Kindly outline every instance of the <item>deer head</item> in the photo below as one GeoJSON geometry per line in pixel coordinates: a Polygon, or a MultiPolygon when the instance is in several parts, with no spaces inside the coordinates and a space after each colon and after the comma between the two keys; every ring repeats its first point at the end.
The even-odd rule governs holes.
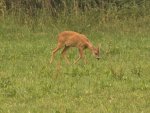
{"type": "Polygon", "coordinates": [[[101,48],[100,44],[98,47],[94,47],[93,50],[93,54],[95,57],[95,58],[99,60],[100,58],[100,46],[101,48]]]}

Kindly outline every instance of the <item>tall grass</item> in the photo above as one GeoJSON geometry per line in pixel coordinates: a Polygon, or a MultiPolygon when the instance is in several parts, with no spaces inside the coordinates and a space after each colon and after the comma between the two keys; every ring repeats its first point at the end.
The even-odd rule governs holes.
{"type": "MultiPolygon", "coordinates": [[[[56,1],[50,0],[40,1],[42,0],[28,1],[24,1],[18,0],[10,1],[2,0],[0,3],[0,15],[5,16],[4,20],[8,20],[6,19],[9,18],[16,23],[23,25],[27,25],[34,28],[36,27],[36,25],[41,28],[41,27],[45,26],[47,27],[51,25],[52,25],[53,27],[54,23],[59,26],[61,26],[58,24],[63,24],[64,27],[78,26],[80,27],[75,29],[85,30],[87,27],[91,27],[97,25],[102,26],[107,25],[107,21],[115,24],[119,21],[124,24],[124,23],[128,22],[132,23],[136,25],[137,20],[141,19],[141,20],[145,22],[149,19],[150,7],[149,9],[150,3],[148,0],[124,0],[119,1],[117,0],[107,1],[103,0],[99,1],[99,0],[64,0],[63,1],[57,0],[56,1]]],[[[142,24],[141,22],[140,20],[140,24],[142,24]]]]}
{"type": "MultiPolygon", "coordinates": [[[[61,11],[55,7],[51,13],[51,8],[48,10],[46,6],[42,9],[36,11],[36,15],[33,15],[19,6],[14,6],[14,9],[0,8],[3,9],[3,14],[0,23],[0,113],[68,113],[99,113],[101,112],[106,113],[110,112],[111,113],[149,113],[150,111],[149,105],[150,101],[150,62],[150,37],[150,21],[148,1],[142,1],[140,6],[136,2],[136,0],[132,0],[131,4],[125,3],[119,7],[113,3],[102,6],[104,7],[96,6],[95,0],[94,1],[94,6],[91,5],[88,0],[83,0],[85,5],[81,8],[77,4],[78,0],[66,0],[60,3],[65,5],[61,7],[61,11]],[[87,66],[81,61],[75,65],[67,65],[61,58],[60,53],[57,54],[53,64],[48,64],[52,49],[57,45],[57,34],[64,30],[72,30],[77,31],[86,35],[94,45],[101,43],[102,46],[101,51],[101,59],[98,61],[92,57],[89,51],[84,51],[88,62],[87,66]],[[74,2],[73,6],[68,7],[69,2],[74,2]],[[61,61],[61,65],[58,63],[61,61]]],[[[72,62],[77,56],[77,49],[71,49],[68,53],[69,58],[72,62]]]]}

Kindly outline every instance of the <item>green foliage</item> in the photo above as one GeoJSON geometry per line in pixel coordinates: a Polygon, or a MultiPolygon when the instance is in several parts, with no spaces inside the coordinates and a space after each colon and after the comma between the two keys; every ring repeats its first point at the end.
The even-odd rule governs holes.
{"type": "MultiPolygon", "coordinates": [[[[148,0],[43,0],[12,0],[14,1],[8,0],[3,0],[3,5],[0,5],[0,7],[4,6],[7,8],[6,9],[5,13],[10,15],[10,14],[16,17],[17,16],[16,21],[19,22],[27,23],[32,19],[34,20],[32,21],[39,20],[39,16],[47,20],[50,18],[53,19],[64,17],[64,19],[69,18],[80,17],[81,15],[85,15],[90,14],[91,17],[93,17],[95,13],[99,15],[98,18],[103,18],[102,21],[109,21],[113,19],[115,20],[118,19],[123,19],[123,20],[130,17],[133,18],[148,16],[150,12],[150,1],[148,0]]],[[[4,8],[0,11],[4,13],[4,8]]],[[[28,23],[31,24],[31,22],[28,23]]],[[[96,21],[98,20],[93,20],[96,21]]]]}
{"type": "MultiPolygon", "coordinates": [[[[149,71],[150,66],[149,62],[150,58],[150,45],[149,35],[150,26],[146,23],[149,23],[149,17],[138,18],[136,21],[132,18],[125,20],[119,20],[104,22],[92,21],[97,17],[89,18],[92,14],[90,13],[78,17],[74,16],[76,18],[67,18],[66,23],[64,17],[56,20],[50,19],[46,21],[44,17],[39,17],[39,20],[35,21],[29,18],[30,23],[18,24],[14,21],[14,17],[9,15],[4,21],[0,23],[0,91],[0,112],[5,113],[24,113],[31,112],[39,113],[43,112],[48,113],[89,113],[87,112],[96,113],[102,112],[106,113],[111,112],[115,113],[117,112],[132,113],[134,112],[139,113],[143,112],[146,113],[150,112],[149,104],[150,86],[150,80],[149,71]],[[59,32],[67,29],[68,30],[75,30],[85,34],[91,41],[95,45],[101,43],[101,59],[98,61],[93,57],[89,51],[85,51],[86,57],[88,64],[86,65],[81,61],[75,65],[67,65],[64,60],[62,60],[59,53],[57,54],[53,64],[49,65],[49,61],[52,49],[55,48],[57,41],[56,37],[59,32]]],[[[68,53],[71,63],[77,57],[78,51],[72,48],[68,53]]]]}
{"type": "MultiPolygon", "coordinates": [[[[4,14],[2,19],[0,21],[0,113],[80,113],[99,113],[101,112],[106,113],[110,112],[111,113],[149,113],[150,111],[149,105],[150,101],[150,63],[149,65],[150,57],[150,32],[149,1],[147,0],[67,0],[56,0],[54,4],[50,7],[48,5],[49,0],[18,0],[18,4],[11,5],[12,3],[17,1],[17,0],[7,0],[6,9],[3,7],[4,14]],[[57,34],[64,30],[73,30],[85,34],[95,46],[101,43],[101,58],[99,61],[95,59],[87,49],[85,52],[86,58],[88,61],[86,66],[82,61],[75,65],[67,65],[64,60],[60,58],[60,51],[56,56],[54,62],[50,66],[49,62],[51,51],[56,47],[57,41],[57,34]],[[41,7],[39,4],[38,8],[33,5],[36,1],[43,4],[41,7]]],[[[72,63],[78,54],[77,50],[72,48],[68,53],[69,58],[72,63]]]]}
{"type": "Polygon", "coordinates": [[[5,6],[3,2],[4,1],[0,1],[0,22],[4,17],[5,6]]]}

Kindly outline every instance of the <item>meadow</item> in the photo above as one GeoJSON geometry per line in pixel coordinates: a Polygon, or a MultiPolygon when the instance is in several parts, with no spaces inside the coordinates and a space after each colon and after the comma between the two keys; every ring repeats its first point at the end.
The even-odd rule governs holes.
{"type": "MultiPolygon", "coordinates": [[[[83,15],[81,18],[73,16],[74,19],[67,18],[58,20],[52,19],[42,20],[42,18],[36,21],[26,21],[22,24],[17,23],[17,18],[15,19],[10,16],[4,20],[1,20],[0,27],[0,113],[149,113],[150,111],[150,31],[150,24],[149,17],[139,18],[137,20],[134,18],[130,18],[121,20],[117,19],[113,19],[113,21],[98,21],[98,18],[83,15]],[[57,43],[57,34],[65,30],[73,30],[85,34],[95,46],[101,43],[101,59],[97,60],[92,56],[89,50],[85,51],[86,58],[89,63],[85,65],[81,60],[76,64],[67,65],[58,52],[53,63],[49,64],[51,53],[57,43]],[[59,62],[62,62],[60,66],[59,62]]],[[[73,48],[67,52],[72,63],[78,55],[78,49],[73,48]]]]}

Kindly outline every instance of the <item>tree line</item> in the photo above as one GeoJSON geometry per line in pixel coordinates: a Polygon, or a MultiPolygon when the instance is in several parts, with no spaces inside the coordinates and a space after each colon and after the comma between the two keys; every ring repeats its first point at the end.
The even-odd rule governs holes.
{"type": "Polygon", "coordinates": [[[53,15],[53,16],[57,16],[60,13],[73,13],[84,12],[92,10],[100,10],[106,12],[108,11],[106,10],[112,10],[119,11],[123,9],[125,9],[128,11],[133,9],[137,11],[139,11],[139,14],[141,9],[143,11],[148,13],[150,4],[149,0],[1,0],[0,3],[0,12],[1,16],[4,12],[11,13],[13,13],[12,12],[16,14],[21,12],[27,14],[31,16],[35,16],[39,11],[43,10],[53,15]]]}

